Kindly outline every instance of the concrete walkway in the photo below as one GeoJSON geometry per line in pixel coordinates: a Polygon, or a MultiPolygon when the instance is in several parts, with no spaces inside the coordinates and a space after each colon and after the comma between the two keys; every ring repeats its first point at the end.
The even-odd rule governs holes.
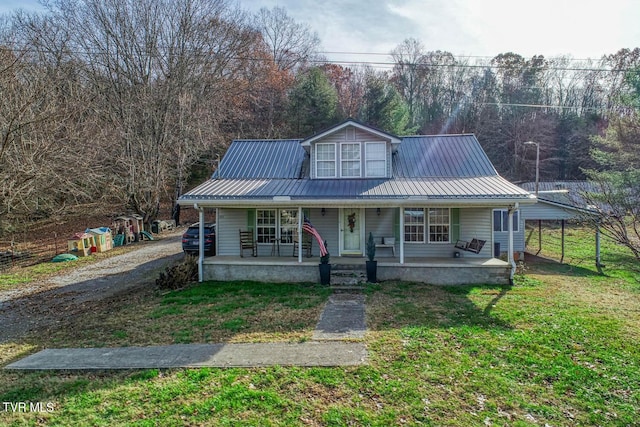
{"type": "Polygon", "coordinates": [[[361,342],[344,342],[343,339],[362,339],[366,330],[364,302],[364,296],[357,294],[334,294],[329,298],[314,332],[313,341],[302,343],[208,344],[190,344],[144,347],[46,349],[6,366],[5,369],[16,370],[88,370],[212,367],[312,366],[352,366],[366,363],[367,353],[365,344],[361,342]]]}

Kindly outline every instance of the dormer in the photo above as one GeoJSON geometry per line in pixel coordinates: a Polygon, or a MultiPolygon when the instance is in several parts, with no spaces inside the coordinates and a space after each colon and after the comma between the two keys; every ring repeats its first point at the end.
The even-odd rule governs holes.
{"type": "Polygon", "coordinates": [[[401,141],[398,137],[360,123],[350,119],[336,126],[330,128],[302,141],[301,146],[309,152],[310,162],[310,179],[347,179],[390,178],[392,174],[392,154],[397,148],[401,141]]]}

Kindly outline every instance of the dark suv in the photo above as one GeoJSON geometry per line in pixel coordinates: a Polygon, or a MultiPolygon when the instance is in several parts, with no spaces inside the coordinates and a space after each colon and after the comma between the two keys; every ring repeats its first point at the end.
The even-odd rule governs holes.
{"type": "MultiPolygon", "coordinates": [[[[188,254],[198,254],[199,248],[199,223],[192,224],[182,236],[182,247],[184,252],[188,254]]],[[[204,223],[204,245],[205,255],[210,256],[214,256],[216,253],[215,241],[216,225],[215,223],[204,223]]]]}

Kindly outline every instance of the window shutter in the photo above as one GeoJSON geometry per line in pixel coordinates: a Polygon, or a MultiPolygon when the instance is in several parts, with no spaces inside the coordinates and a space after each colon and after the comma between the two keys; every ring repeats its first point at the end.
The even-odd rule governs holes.
{"type": "Polygon", "coordinates": [[[257,236],[255,236],[256,216],[256,210],[254,209],[251,209],[247,210],[247,229],[254,232],[254,238],[257,236]]]}
{"type": "Polygon", "coordinates": [[[451,242],[455,242],[460,239],[460,208],[451,208],[451,242]]]}

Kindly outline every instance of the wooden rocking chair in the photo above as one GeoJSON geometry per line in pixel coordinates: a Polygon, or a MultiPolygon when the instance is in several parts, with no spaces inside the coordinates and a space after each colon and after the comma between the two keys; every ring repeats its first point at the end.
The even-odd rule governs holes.
{"type": "Polygon", "coordinates": [[[252,249],[252,256],[255,257],[257,256],[257,246],[253,236],[253,231],[249,230],[247,231],[239,230],[240,238],[240,256],[243,258],[244,250],[248,249],[252,249]]]}
{"type": "Polygon", "coordinates": [[[298,234],[297,230],[294,230],[293,239],[293,252],[292,256],[297,256],[298,252],[298,245],[302,244],[302,249],[305,257],[311,257],[312,241],[311,236],[307,233],[302,232],[302,241],[300,244],[300,238],[298,234]]]}

